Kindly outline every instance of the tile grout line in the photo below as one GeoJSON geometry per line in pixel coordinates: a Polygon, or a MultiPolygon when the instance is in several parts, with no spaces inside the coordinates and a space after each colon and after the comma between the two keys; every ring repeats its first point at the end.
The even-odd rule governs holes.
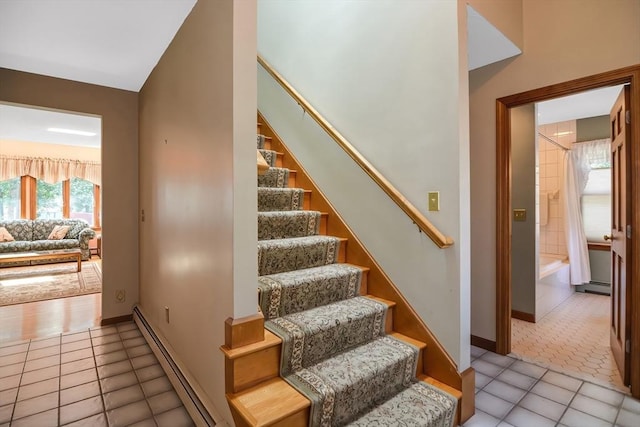
{"type": "MultiPolygon", "coordinates": [[[[138,382],[138,384],[143,394],[143,399],[147,405],[150,414],[153,421],[156,426],[157,422],[155,416],[151,407],[148,400],[148,397],[144,391],[140,377],[137,371],[134,367],[128,350],[129,348],[124,346],[124,340],[123,342],[123,347],[125,347],[125,352],[127,356],[128,360],[131,365],[132,370],[138,382]]],[[[120,330],[117,331],[122,341],[122,337],[120,334],[120,330]]],[[[148,345],[148,344],[145,338],[145,344],[148,345]]],[[[124,331],[127,332],[129,331],[124,331]]]]}
{"type": "MultiPolygon", "coordinates": [[[[105,419],[105,421],[109,426],[109,421],[108,421],[106,408],[105,397],[102,387],[101,379],[99,374],[96,356],[95,352],[95,348],[93,342],[93,337],[91,333],[91,327],[88,330],[89,337],[89,341],[91,346],[91,350],[93,357],[94,365],[94,369],[95,369],[98,388],[100,395],[100,400],[102,404],[102,409],[103,409],[102,413],[105,419]]],[[[103,336],[105,335],[100,335],[103,336]]]]}
{"type": "MultiPolygon", "coordinates": [[[[531,377],[530,378],[536,379],[535,383],[528,389],[523,397],[519,399],[509,411],[503,417],[499,419],[499,423],[506,422],[506,418],[511,414],[516,407],[528,409],[517,405],[528,395],[531,394],[547,399],[564,406],[564,410],[557,421],[551,419],[546,416],[533,411],[530,412],[548,419],[558,425],[571,406],[570,405],[579,394],[584,397],[591,398],[590,396],[579,393],[586,384],[591,384],[609,391],[620,394],[622,398],[621,402],[616,406],[601,402],[610,406],[616,409],[616,415],[613,424],[617,420],[627,395],[617,390],[611,389],[598,384],[562,373],[546,367],[539,366],[533,363],[507,356],[504,356],[515,360],[505,367],[480,358],[489,351],[486,351],[472,360],[473,361],[480,360],[484,362],[493,364],[495,366],[502,368],[486,385],[478,389],[478,392],[482,391],[506,402],[512,403],[484,389],[499,376],[508,369],[517,361],[520,361],[546,370],[539,378],[531,377]],[[533,388],[541,382],[555,386],[573,393],[573,395],[567,404],[564,405],[549,398],[532,392],[533,388]],[[549,371],[575,380],[580,381],[580,385],[575,391],[541,380],[549,371]]],[[[601,421],[610,422],[598,416],[587,413],[575,408],[570,408],[578,412],[596,418],[601,421]]],[[[519,387],[511,385],[514,387],[519,388],[519,387]]],[[[521,374],[527,376],[526,374],[521,374]]],[[[504,383],[510,385],[509,383],[504,383]]]]}
{"type": "Polygon", "coordinates": [[[30,338],[29,340],[26,352],[25,352],[22,369],[20,374],[20,378],[18,384],[16,392],[16,396],[14,400],[14,405],[12,409],[11,416],[10,421],[9,419],[9,424],[13,424],[13,419],[15,412],[16,407],[18,402],[18,398],[22,381],[23,376],[25,372],[26,364],[29,350],[30,350],[32,340],[30,338]]]}
{"type": "Polygon", "coordinates": [[[61,393],[62,363],[61,359],[62,355],[62,332],[59,337],[59,341],[58,364],[58,403],[57,407],[58,425],[59,427],[61,424],[61,393]]]}

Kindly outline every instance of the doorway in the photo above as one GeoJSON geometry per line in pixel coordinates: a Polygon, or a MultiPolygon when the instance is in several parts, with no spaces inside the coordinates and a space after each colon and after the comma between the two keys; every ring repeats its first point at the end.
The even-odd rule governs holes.
{"type": "Polygon", "coordinates": [[[3,258],[0,273],[0,342],[10,342],[65,332],[77,328],[98,326],[101,314],[102,263],[96,252],[98,239],[101,233],[101,156],[102,120],[100,116],[14,103],[0,102],[0,231],[0,254],[3,258]]]}
{"type": "MultiPolygon", "coordinates": [[[[496,351],[501,354],[508,354],[511,350],[512,244],[512,197],[511,193],[512,173],[511,110],[522,105],[544,101],[593,89],[624,84],[630,84],[629,104],[630,108],[629,121],[631,129],[640,129],[640,65],[608,72],[513,95],[497,100],[497,203],[496,207],[497,221],[497,236],[496,336],[496,351]]],[[[625,322],[629,325],[628,334],[627,356],[629,363],[629,383],[634,397],[640,397],[640,317],[634,307],[640,308],[640,294],[632,291],[638,286],[634,282],[640,275],[640,263],[637,258],[627,254],[630,265],[626,279],[629,290],[626,300],[627,308],[625,322]]],[[[640,195],[637,190],[640,182],[640,133],[631,133],[626,157],[630,163],[629,180],[629,190],[625,199],[633,213],[629,219],[629,250],[631,254],[640,253],[640,241],[637,230],[640,225],[640,214],[636,208],[640,203],[640,195]]]]}

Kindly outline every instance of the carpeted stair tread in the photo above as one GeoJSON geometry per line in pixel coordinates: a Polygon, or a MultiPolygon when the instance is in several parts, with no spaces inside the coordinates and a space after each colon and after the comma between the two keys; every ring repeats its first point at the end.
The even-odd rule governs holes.
{"type": "Polygon", "coordinates": [[[418,381],[377,406],[356,420],[348,424],[348,426],[361,427],[378,426],[382,427],[401,426],[414,426],[447,427],[452,425],[456,413],[457,399],[450,395],[426,383],[418,381]]]}
{"type": "Polygon", "coordinates": [[[284,378],[312,401],[310,426],[338,426],[343,425],[357,418],[374,407],[413,383],[419,349],[388,336],[383,336],[367,343],[343,352],[309,367],[301,369],[284,378]]]}
{"type": "Polygon", "coordinates": [[[257,149],[266,149],[267,142],[271,139],[270,138],[265,136],[265,135],[258,134],[257,137],[257,149]]]}
{"type": "Polygon", "coordinates": [[[276,166],[277,154],[277,152],[272,150],[259,149],[258,151],[259,151],[269,166],[274,167],[276,166]]]}
{"type": "Polygon", "coordinates": [[[337,261],[340,249],[341,238],[329,236],[309,236],[307,237],[302,237],[283,239],[264,240],[258,241],[258,272],[259,276],[314,267],[331,264],[337,261]]]}
{"type": "Polygon", "coordinates": [[[258,190],[258,212],[275,211],[300,210],[303,208],[305,190],[298,188],[281,188],[259,187],[258,190]]]}
{"type": "Polygon", "coordinates": [[[355,266],[344,264],[331,264],[329,265],[292,271],[259,277],[260,305],[265,320],[280,316],[299,312],[357,296],[361,285],[362,275],[362,269],[355,266]]]}
{"type": "Polygon", "coordinates": [[[365,297],[355,297],[323,306],[277,318],[265,322],[265,327],[283,339],[281,375],[286,375],[300,369],[308,367],[325,359],[336,353],[350,349],[384,335],[385,321],[387,306],[381,303],[365,297]]]}
{"type": "Polygon", "coordinates": [[[258,240],[279,239],[317,235],[319,231],[321,213],[316,211],[304,211],[284,211],[258,212],[258,240]]]}
{"type": "Polygon", "coordinates": [[[274,167],[270,167],[266,172],[258,176],[258,187],[271,187],[284,188],[288,186],[289,177],[290,173],[289,169],[283,168],[274,167]]]}

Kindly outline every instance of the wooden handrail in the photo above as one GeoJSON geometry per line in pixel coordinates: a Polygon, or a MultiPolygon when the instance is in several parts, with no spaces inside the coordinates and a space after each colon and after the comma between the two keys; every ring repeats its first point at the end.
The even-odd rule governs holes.
{"type": "Polygon", "coordinates": [[[424,233],[440,248],[447,248],[455,243],[452,238],[443,234],[412,204],[378,171],[365,159],[359,151],[354,147],[322,116],[267,62],[259,54],[257,57],[258,62],[285,90],[327,133],[379,186],[409,217],[418,227],[424,233]]]}

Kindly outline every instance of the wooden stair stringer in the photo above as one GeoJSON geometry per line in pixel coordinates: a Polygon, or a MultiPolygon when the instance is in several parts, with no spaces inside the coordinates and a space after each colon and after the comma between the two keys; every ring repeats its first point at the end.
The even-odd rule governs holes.
{"type": "Polygon", "coordinates": [[[394,313],[394,330],[406,336],[425,343],[428,349],[425,353],[423,364],[423,374],[462,393],[461,403],[458,407],[459,419],[462,423],[473,415],[475,393],[473,369],[469,368],[463,373],[458,372],[456,364],[433,334],[368,251],[341,217],[333,206],[311,178],[302,165],[284,143],[260,112],[257,119],[261,123],[260,132],[269,138],[271,149],[283,153],[283,167],[296,170],[296,185],[300,188],[311,190],[310,209],[328,213],[327,226],[327,234],[347,238],[349,242],[346,253],[347,262],[368,268],[367,289],[369,294],[395,302],[394,313]]]}

